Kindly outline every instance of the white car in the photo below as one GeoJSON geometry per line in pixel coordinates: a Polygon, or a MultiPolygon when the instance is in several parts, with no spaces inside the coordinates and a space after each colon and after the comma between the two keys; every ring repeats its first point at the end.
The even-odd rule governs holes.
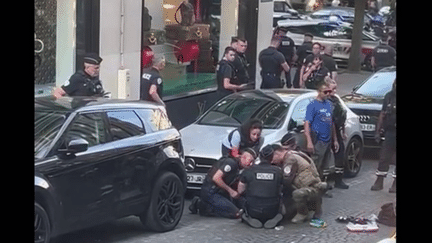
{"type": "MultiPolygon", "coordinates": [[[[278,26],[285,27],[288,31],[286,35],[291,38],[292,38],[296,46],[301,46],[303,43],[305,33],[311,33],[314,37],[312,42],[318,42],[324,46],[333,45],[333,58],[338,62],[346,63],[349,58],[351,49],[352,31],[352,24],[341,22],[332,22],[324,20],[282,20],[278,22],[278,26]]],[[[371,33],[363,30],[362,37],[361,62],[368,68],[370,68],[370,60],[373,49],[379,44],[379,38],[371,33]]]]}
{"type": "MultiPolygon", "coordinates": [[[[263,147],[268,144],[279,143],[282,137],[289,132],[296,132],[298,146],[305,148],[305,138],[302,132],[307,105],[317,96],[317,90],[297,89],[276,89],[274,90],[255,90],[245,91],[229,95],[220,100],[192,124],[180,130],[185,156],[185,164],[187,173],[188,189],[200,189],[208,169],[222,156],[221,151],[222,140],[234,129],[238,128],[245,120],[252,118],[260,118],[264,123],[262,134],[264,141],[263,147]]],[[[361,167],[363,146],[363,139],[358,116],[342,103],[347,111],[347,120],[345,124],[345,130],[347,135],[345,157],[346,161],[345,172],[347,176],[353,177],[358,173],[361,167]]]]}

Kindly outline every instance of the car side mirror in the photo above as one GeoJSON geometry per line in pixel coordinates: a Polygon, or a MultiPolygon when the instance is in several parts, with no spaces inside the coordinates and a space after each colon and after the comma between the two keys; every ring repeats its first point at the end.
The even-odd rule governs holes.
{"type": "Polygon", "coordinates": [[[78,139],[72,139],[68,144],[66,149],[60,149],[57,151],[64,153],[68,153],[73,154],[86,151],[88,148],[88,143],[85,139],[81,138],[76,138],[78,139]]]}

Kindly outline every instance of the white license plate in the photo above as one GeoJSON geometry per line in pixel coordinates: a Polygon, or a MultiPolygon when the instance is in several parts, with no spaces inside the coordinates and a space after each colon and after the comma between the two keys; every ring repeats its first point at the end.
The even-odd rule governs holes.
{"type": "Polygon", "coordinates": [[[375,131],[375,129],[376,125],[374,124],[361,124],[361,130],[364,131],[375,131]]]}
{"type": "Polygon", "coordinates": [[[205,174],[187,174],[187,182],[190,183],[194,183],[203,184],[203,182],[205,178],[205,174]]]}

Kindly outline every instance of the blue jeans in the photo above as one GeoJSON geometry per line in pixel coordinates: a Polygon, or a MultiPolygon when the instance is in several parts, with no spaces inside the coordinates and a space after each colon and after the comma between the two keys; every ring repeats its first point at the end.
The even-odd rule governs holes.
{"type": "Polygon", "coordinates": [[[213,184],[214,183],[210,183],[205,182],[201,188],[201,204],[199,210],[202,215],[214,216],[218,216],[235,219],[237,214],[239,210],[227,193],[213,184]]]}

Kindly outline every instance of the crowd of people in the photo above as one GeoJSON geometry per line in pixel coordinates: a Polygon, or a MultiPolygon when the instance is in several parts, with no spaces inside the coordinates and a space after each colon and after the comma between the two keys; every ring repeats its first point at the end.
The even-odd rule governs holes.
{"type": "MultiPolygon", "coordinates": [[[[262,80],[261,89],[286,87],[317,89],[317,96],[307,107],[304,128],[307,144],[306,150],[302,151],[297,147],[295,137],[292,133],[288,133],[281,139],[280,144],[272,144],[261,148],[264,143],[264,139],[261,134],[263,128],[262,121],[255,119],[248,120],[237,129],[233,130],[221,143],[222,158],[212,166],[205,178],[199,197],[194,197],[189,208],[191,212],[206,216],[216,215],[228,218],[240,219],[254,228],[274,228],[284,217],[290,218],[293,223],[301,223],[308,219],[309,211],[315,211],[311,219],[316,223],[322,223],[322,196],[332,197],[328,190],[331,188],[328,183],[329,169],[329,157],[332,151],[335,156],[335,188],[348,189],[348,185],[343,182],[344,164],[344,148],[346,111],[335,96],[337,85],[336,64],[332,58],[332,47],[324,47],[318,42],[314,43],[312,34],[305,34],[303,44],[296,51],[293,40],[286,36],[287,30],[283,28],[277,28],[272,36],[270,46],[259,53],[262,80]],[[291,67],[295,62],[297,70],[291,83],[291,67]],[[259,163],[254,162],[259,158],[259,163]]],[[[220,97],[255,86],[248,73],[249,64],[245,55],[248,40],[234,36],[230,46],[226,47],[224,54],[216,70],[218,87],[217,91],[220,97]]],[[[83,70],[77,71],[65,84],[54,91],[54,96],[58,98],[65,95],[74,96],[102,96],[105,92],[98,77],[102,58],[91,52],[84,57],[83,70]]],[[[159,72],[165,67],[164,55],[155,55],[152,66],[144,70],[140,88],[140,99],[156,102],[166,106],[162,99],[163,93],[163,80],[159,72]]],[[[374,49],[372,64],[378,68],[395,65],[395,50],[384,42],[374,49]]],[[[384,126],[386,116],[395,123],[395,92],[387,95],[378,127],[384,126]]],[[[381,190],[383,186],[383,179],[387,173],[389,157],[383,155],[377,174],[377,180],[371,190],[381,190]]],[[[395,126],[388,135],[389,139],[386,148],[395,150],[395,126]]],[[[396,192],[396,185],[394,181],[391,191],[396,192]]]]}

